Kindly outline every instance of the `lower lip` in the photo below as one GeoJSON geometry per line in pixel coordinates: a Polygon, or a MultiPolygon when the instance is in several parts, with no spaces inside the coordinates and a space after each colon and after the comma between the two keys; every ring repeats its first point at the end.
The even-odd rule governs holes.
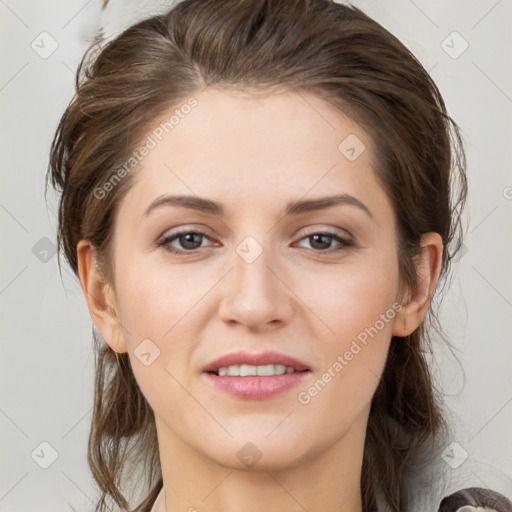
{"type": "Polygon", "coordinates": [[[209,373],[204,373],[208,381],[218,389],[238,398],[251,400],[258,400],[270,398],[284,392],[293,387],[298,385],[306,376],[310,374],[310,371],[304,371],[295,373],[269,376],[252,376],[240,377],[220,376],[209,373]]]}

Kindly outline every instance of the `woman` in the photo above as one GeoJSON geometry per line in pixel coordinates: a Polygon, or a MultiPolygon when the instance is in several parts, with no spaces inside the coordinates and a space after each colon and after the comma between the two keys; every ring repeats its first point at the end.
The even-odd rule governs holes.
{"type": "Polygon", "coordinates": [[[429,500],[440,506],[433,489],[418,487],[416,477],[448,445],[447,429],[426,358],[430,346],[427,327],[436,326],[431,303],[461,245],[460,217],[466,198],[465,158],[458,127],[449,116],[437,87],[413,55],[390,33],[357,9],[324,0],[183,0],[168,12],[133,25],[94,56],[86,55],[79,71],[76,95],[61,119],[53,144],[48,179],[61,193],[58,244],[81,283],[93,322],[97,351],[95,403],[87,458],[102,495],[96,510],[106,510],[108,498],[128,509],[125,487],[132,484],[144,511],[244,510],[373,511],[432,510],[429,500]],[[145,472],[146,488],[137,488],[136,469],[145,472]]]}

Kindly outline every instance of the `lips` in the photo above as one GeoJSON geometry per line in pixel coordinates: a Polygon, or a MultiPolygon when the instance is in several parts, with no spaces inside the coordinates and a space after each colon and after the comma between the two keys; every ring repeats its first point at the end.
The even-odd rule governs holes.
{"type": "Polygon", "coordinates": [[[207,383],[222,392],[238,399],[249,400],[261,400],[276,397],[297,386],[311,376],[312,372],[306,363],[287,355],[276,352],[265,352],[256,354],[240,351],[220,357],[203,368],[202,376],[207,383]]]}
{"type": "Polygon", "coordinates": [[[310,369],[306,363],[287,355],[271,351],[255,354],[242,351],[238,351],[224,355],[210,363],[203,368],[203,372],[208,373],[213,373],[218,372],[219,368],[223,368],[233,366],[247,365],[256,366],[281,365],[299,372],[305,371],[310,369]]]}

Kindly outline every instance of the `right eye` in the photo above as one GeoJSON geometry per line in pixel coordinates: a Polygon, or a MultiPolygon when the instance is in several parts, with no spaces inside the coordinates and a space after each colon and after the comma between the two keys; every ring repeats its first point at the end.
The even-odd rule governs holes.
{"type": "Polygon", "coordinates": [[[162,247],[167,251],[174,254],[192,253],[201,247],[202,238],[207,238],[206,234],[198,231],[182,230],[172,234],[166,235],[158,242],[158,246],[162,247]],[[181,245],[181,249],[171,245],[175,240],[181,245]]]}

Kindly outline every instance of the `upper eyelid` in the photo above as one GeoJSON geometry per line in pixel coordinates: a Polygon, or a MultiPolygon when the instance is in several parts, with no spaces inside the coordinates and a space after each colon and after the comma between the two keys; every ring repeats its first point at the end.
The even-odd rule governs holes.
{"type": "MultiPolygon", "coordinates": [[[[183,224],[168,228],[163,232],[160,238],[164,237],[169,232],[176,230],[172,235],[173,236],[181,232],[189,233],[190,232],[199,232],[206,235],[212,231],[209,227],[201,223],[197,224],[192,223],[191,225],[183,224]]],[[[311,228],[311,233],[327,232],[335,234],[338,234],[338,232],[345,233],[352,238],[352,233],[346,228],[331,226],[327,227],[315,227],[319,225],[322,226],[322,223],[313,223],[311,224],[300,228],[299,232],[303,232],[305,230],[309,233],[311,228]]],[[[327,224],[323,225],[327,226],[327,224]]]]}
{"type": "MultiPolygon", "coordinates": [[[[179,235],[194,233],[195,234],[200,234],[208,238],[212,237],[205,230],[205,228],[185,228],[177,227],[175,232],[167,233],[173,229],[168,230],[163,233],[158,239],[173,238],[179,235]]],[[[346,237],[342,234],[337,232],[335,228],[311,228],[311,231],[303,232],[300,234],[300,238],[317,234],[325,234],[334,236],[338,236],[341,238],[348,238],[352,239],[353,237],[351,233],[345,229],[337,228],[346,233],[346,237]]]]}
{"type": "Polygon", "coordinates": [[[326,228],[316,228],[308,226],[308,227],[303,229],[307,231],[303,231],[301,230],[298,236],[301,239],[308,236],[311,236],[315,234],[325,234],[331,236],[335,236],[344,239],[353,240],[354,238],[352,234],[348,230],[340,228],[332,228],[334,227],[326,228]]]}

